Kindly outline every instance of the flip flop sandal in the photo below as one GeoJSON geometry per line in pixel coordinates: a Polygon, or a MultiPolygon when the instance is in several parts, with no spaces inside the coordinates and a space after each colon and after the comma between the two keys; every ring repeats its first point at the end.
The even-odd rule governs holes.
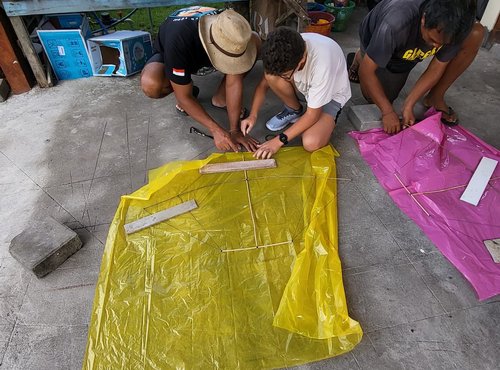
{"type": "MultiPolygon", "coordinates": [[[[192,96],[196,98],[197,98],[200,92],[200,89],[196,86],[193,85],[192,92],[192,96]]],[[[177,105],[175,107],[177,111],[180,115],[187,116],[189,116],[187,112],[186,112],[181,108],[177,105]]]]}
{"type": "MultiPolygon", "coordinates": [[[[247,108],[245,107],[243,107],[242,111],[240,114],[240,120],[242,120],[248,117],[249,116],[249,112],[247,108]]],[[[216,108],[217,109],[223,110],[227,112],[227,106],[222,107],[214,105],[215,104],[211,103],[212,107],[216,108]]]]}
{"type": "Polygon", "coordinates": [[[347,54],[346,61],[348,73],[348,77],[350,82],[359,84],[360,82],[359,78],[358,71],[351,68],[355,58],[355,53],[350,52],[352,53],[347,54]]]}
{"type": "MultiPolygon", "coordinates": [[[[459,119],[453,120],[455,121],[447,120],[442,116],[441,118],[441,122],[445,125],[450,126],[455,126],[459,124],[459,119]]],[[[455,112],[451,106],[448,106],[448,111],[442,110],[440,110],[435,108],[437,112],[440,112],[449,116],[455,115],[455,112]]]]}

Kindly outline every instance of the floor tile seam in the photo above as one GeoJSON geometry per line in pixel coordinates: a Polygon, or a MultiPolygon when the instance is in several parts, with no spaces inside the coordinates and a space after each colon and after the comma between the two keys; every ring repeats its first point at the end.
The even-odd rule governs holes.
{"type": "MultiPolygon", "coordinates": [[[[80,227],[75,228],[72,230],[80,230],[84,229],[93,228],[100,226],[111,225],[112,222],[104,222],[106,223],[102,223],[91,225],[84,226],[86,225],[84,225],[80,227]]],[[[91,232],[88,230],[87,230],[87,231],[91,232]]]]}
{"type": "MultiPolygon", "coordinates": [[[[76,185],[92,181],[92,178],[86,178],[88,179],[84,179],[76,181],[68,182],[57,184],[52,184],[48,186],[44,186],[43,189],[52,189],[63,186],[76,185]]],[[[126,175],[128,175],[128,172],[119,172],[114,174],[94,177],[94,181],[96,180],[100,180],[108,178],[118,177],[126,175]]],[[[132,171],[132,175],[140,174],[147,170],[142,170],[133,172],[132,171]]]]}
{"type": "Polygon", "coordinates": [[[28,290],[30,284],[32,280],[31,276],[27,285],[26,283],[26,288],[20,304],[19,303],[19,307],[16,312],[17,312],[15,316],[15,320],[11,333],[9,337],[8,343],[4,353],[1,358],[0,360],[0,364],[2,364],[4,360],[6,354],[8,350],[14,334],[14,332],[19,320],[18,314],[21,310],[23,306],[28,290]]]}
{"type": "MultiPolygon", "coordinates": [[[[371,334],[381,331],[389,329],[393,329],[395,328],[418,323],[420,322],[445,316],[450,316],[455,313],[455,314],[462,311],[466,311],[470,309],[471,308],[475,308],[484,306],[485,305],[480,305],[478,306],[458,309],[452,312],[446,312],[439,314],[430,316],[412,321],[406,322],[379,328],[366,330],[364,332],[368,334],[373,333],[371,334]]],[[[500,302],[490,302],[492,303],[487,303],[490,304],[495,303],[500,304],[500,302]]]]}
{"type": "Polygon", "coordinates": [[[353,184],[356,189],[361,195],[365,202],[367,204],[371,211],[373,213],[384,228],[389,234],[391,239],[392,239],[409,262],[411,263],[411,260],[406,252],[401,246],[387,227],[376,211],[373,208],[369,201],[365,196],[363,193],[355,183],[353,183],[353,184]]]}
{"type": "Polygon", "coordinates": [[[131,154],[130,149],[129,134],[128,115],[126,111],[125,112],[126,134],[127,151],[128,157],[128,171],[130,186],[130,192],[134,191],[133,190],[132,179],[132,171],[131,154]]]}
{"type": "Polygon", "coordinates": [[[63,206],[42,187],[33,179],[22,169],[1,151],[0,152],[8,161],[9,161],[19,170],[31,181],[46,195],[62,209],[70,215],[73,219],[74,220],[70,222],[76,222],[80,224],[82,223],[76,219],[76,217],[63,206]]]}
{"type": "Polygon", "coordinates": [[[97,169],[99,161],[99,159],[103,144],[105,136],[106,136],[106,130],[108,122],[106,119],[104,126],[102,135],[99,147],[96,158],[96,160],[92,177],[87,196],[87,198],[89,197],[91,192],[93,183],[97,169]]]}
{"type": "Polygon", "coordinates": [[[5,295],[0,295],[0,299],[16,298],[19,297],[19,294],[9,294],[5,295]]]}
{"type": "Polygon", "coordinates": [[[16,168],[30,181],[37,187],[43,190],[39,184],[20,167],[11,159],[2,151],[0,149],[0,154],[2,155],[16,168]]]}
{"type": "Polygon", "coordinates": [[[490,305],[500,305],[500,301],[495,301],[482,303],[481,301],[478,301],[478,304],[474,304],[470,306],[457,308],[458,309],[451,310],[446,313],[449,315],[451,315],[465,311],[473,309],[480,308],[490,305]]]}
{"type": "Polygon", "coordinates": [[[16,321],[15,321],[10,334],[9,337],[8,341],[7,342],[6,341],[7,345],[4,352],[0,358],[0,367],[4,362],[4,360],[6,355],[8,351],[13,338],[17,323],[18,320],[16,316],[16,321]]]}
{"type": "Polygon", "coordinates": [[[374,211],[371,205],[357,186],[355,185],[357,189],[368,204],[368,205],[380,222],[382,224],[389,234],[391,239],[394,241],[400,250],[405,256],[425,286],[432,295],[439,305],[445,315],[447,311],[442,302],[438,298],[434,292],[429,286],[423,277],[423,275],[419,273],[418,269],[416,268],[414,263],[407,253],[396,239],[392,233],[387,227],[386,225],[380,217],[377,212],[374,211]]]}
{"type": "Polygon", "coordinates": [[[362,368],[359,362],[354,353],[351,352],[353,351],[349,352],[352,357],[354,360],[358,369],[362,369],[362,368]]]}
{"type": "Polygon", "coordinates": [[[432,288],[429,285],[424,278],[424,275],[420,273],[413,262],[413,261],[410,260],[410,262],[413,268],[421,280],[439,304],[441,308],[445,314],[449,313],[446,309],[441,301],[436,295],[432,288]]]}
{"type": "MultiPolygon", "coordinates": [[[[79,269],[88,269],[94,266],[91,265],[93,264],[79,264],[78,266],[72,267],[64,267],[64,262],[63,265],[60,266],[56,269],[58,270],[65,271],[69,271],[79,269]]],[[[100,266],[100,261],[99,263],[99,268],[100,266]]],[[[58,290],[56,289],[51,289],[54,290],[58,290]]]]}
{"type": "Polygon", "coordinates": [[[376,270],[378,270],[382,267],[387,267],[391,266],[398,267],[409,265],[411,265],[411,262],[402,262],[400,263],[383,263],[372,265],[367,265],[356,267],[350,267],[342,270],[343,273],[347,273],[351,270],[359,269],[364,268],[368,268],[373,267],[373,269],[371,269],[364,271],[355,272],[351,274],[348,275],[351,276],[359,275],[372,272],[376,270]]]}
{"type": "Polygon", "coordinates": [[[86,324],[63,324],[59,325],[45,324],[27,324],[20,321],[18,321],[16,327],[18,328],[23,327],[44,328],[84,328],[88,329],[90,324],[90,322],[86,324]]]}
{"type": "MultiPolygon", "coordinates": [[[[95,228],[93,231],[88,227],[83,228],[88,232],[89,232],[104,248],[106,244],[106,240],[101,240],[95,233],[95,228]]],[[[104,254],[104,249],[103,252],[104,254]]]]}

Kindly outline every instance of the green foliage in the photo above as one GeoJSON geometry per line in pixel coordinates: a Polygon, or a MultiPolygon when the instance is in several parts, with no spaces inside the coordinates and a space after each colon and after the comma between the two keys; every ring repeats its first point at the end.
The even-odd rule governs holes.
{"type": "MultiPolygon", "coordinates": [[[[114,27],[110,30],[143,30],[152,33],[153,38],[156,37],[160,24],[174,11],[189,6],[187,5],[180,5],[176,6],[150,8],[153,30],[151,30],[151,25],[149,15],[148,8],[143,8],[139,9],[128,19],[114,27]]],[[[133,9],[123,9],[119,10],[113,10],[106,13],[109,13],[111,18],[120,19],[128,14],[133,9]]],[[[210,6],[216,8],[222,8],[226,5],[223,1],[216,3],[210,3],[200,4],[198,5],[210,6]]],[[[91,27],[93,31],[101,28],[99,24],[93,16],[90,16],[91,27]]],[[[106,12],[97,12],[98,15],[106,12]]]]}

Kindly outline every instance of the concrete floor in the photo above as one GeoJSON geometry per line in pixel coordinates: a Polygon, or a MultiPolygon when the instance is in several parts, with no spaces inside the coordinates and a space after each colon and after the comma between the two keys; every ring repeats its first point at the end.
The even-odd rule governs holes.
{"type": "MultiPolygon", "coordinates": [[[[36,88],[26,94],[12,97],[0,105],[0,191],[2,198],[0,215],[0,369],[77,369],[81,367],[95,286],[108,227],[121,196],[145,185],[148,170],[174,160],[186,160],[205,157],[215,150],[211,140],[189,133],[193,120],[176,115],[173,96],[157,101],[142,96],[136,76],[131,78],[94,78],[63,82],[54,88],[43,90],[36,88]],[[53,273],[39,280],[21,268],[8,252],[10,240],[30,224],[30,220],[48,214],[76,230],[84,242],[84,247],[53,273]]],[[[393,203],[377,182],[360,156],[354,141],[345,134],[354,128],[343,114],[331,142],[342,155],[337,161],[339,176],[353,179],[348,185],[339,184],[340,253],[343,264],[346,293],[351,316],[360,322],[365,332],[363,340],[355,350],[343,356],[299,367],[303,369],[345,369],[430,368],[497,369],[500,362],[500,296],[485,302],[478,301],[470,285],[425,236],[393,203]]],[[[463,126],[493,146],[500,147],[500,61],[497,53],[481,50],[474,64],[455,84],[448,94],[448,103],[457,109],[463,126]]],[[[357,47],[357,26],[353,23],[346,32],[332,34],[347,53],[357,47]]],[[[200,100],[206,107],[220,75],[213,74],[196,80],[201,89],[200,100]]],[[[248,106],[262,70],[260,62],[247,78],[245,101],[248,106]]],[[[270,96],[261,115],[261,122],[280,109],[277,99],[270,96]]],[[[355,84],[351,104],[364,103],[355,84]]],[[[224,123],[224,113],[208,109],[209,113],[224,123]]],[[[267,132],[260,128],[256,136],[261,140],[267,132]]],[[[364,12],[358,10],[354,20],[360,20],[364,12]]]]}

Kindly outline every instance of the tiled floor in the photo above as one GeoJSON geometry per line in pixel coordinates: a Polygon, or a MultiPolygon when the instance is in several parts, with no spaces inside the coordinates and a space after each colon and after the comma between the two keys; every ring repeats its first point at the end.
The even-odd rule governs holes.
{"type": "MultiPolygon", "coordinates": [[[[146,171],[174,160],[204,157],[215,149],[211,140],[188,133],[193,121],[175,113],[173,96],[160,100],[148,99],[142,95],[136,78],[95,78],[63,82],[54,88],[43,90],[36,88],[26,94],[12,97],[0,106],[0,192],[2,199],[0,216],[0,367],[7,369],[76,369],[80,367],[84,352],[93,296],[108,227],[121,196],[140,187],[146,182],[146,171]],[[57,270],[39,281],[22,269],[8,252],[9,241],[27,226],[32,218],[49,215],[77,230],[85,246],[57,270]]],[[[361,158],[354,142],[346,133],[353,128],[344,114],[331,141],[342,156],[337,160],[339,176],[351,178],[351,182],[339,184],[340,253],[343,263],[346,294],[351,315],[360,322],[365,332],[363,340],[355,350],[341,357],[298,367],[302,369],[345,369],[432,368],[497,369],[500,362],[500,296],[481,303],[477,300],[471,287],[462,276],[437,250],[416,225],[398,209],[377,182],[361,158]]],[[[456,108],[465,127],[493,146],[500,147],[500,61],[486,50],[481,50],[474,64],[455,84],[448,94],[448,103],[456,108]]],[[[347,53],[357,48],[357,26],[353,23],[346,32],[332,34],[347,53]]],[[[195,81],[201,89],[200,100],[207,107],[219,75],[213,74],[195,81]]],[[[262,71],[260,62],[247,78],[245,102],[250,105],[252,92],[262,71]]],[[[275,97],[269,97],[261,115],[262,121],[280,108],[275,97]]],[[[358,87],[354,85],[351,104],[363,103],[358,87]]],[[[224,113],[207,108],[215,118],[223,121],[224,113]]],[[[259,128],[257,135],[261,140],[266,132],[259,128]]],[[[363,13],[357,12],[354,19],[359,20],[363,13]]]]}

